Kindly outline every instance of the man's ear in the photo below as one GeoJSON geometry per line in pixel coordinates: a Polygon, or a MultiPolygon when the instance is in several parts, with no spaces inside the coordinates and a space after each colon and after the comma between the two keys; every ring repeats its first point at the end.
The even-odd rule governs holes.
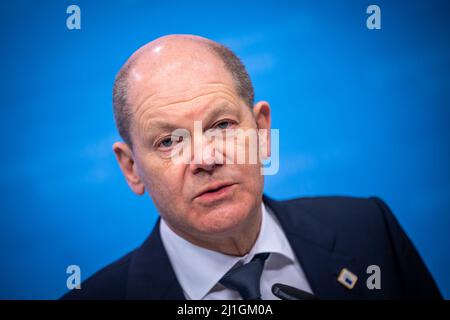
{"type": "Polygon", "coordinates": [[[138,174],[133,154],[131,150],[127,144],[123,142],[117,142],[113,144],[113,150],[120,167],[126,179],[128,184],[132,191],[138,195],[144,194],[145,190],[144,184],[138,174]]]}
{"type": "Polygon", "coordinates": [[[253,112],[258,129],[266,129],[267,136],[266,134],[265,140],[260,142],[260,144],[264,144],[264,142],[267,144],[267,153],[264,157],[270,157],[271,153],[270,143],[271,115],[270,106],[267,101],[260,101],[253,106],[253,112]]]}

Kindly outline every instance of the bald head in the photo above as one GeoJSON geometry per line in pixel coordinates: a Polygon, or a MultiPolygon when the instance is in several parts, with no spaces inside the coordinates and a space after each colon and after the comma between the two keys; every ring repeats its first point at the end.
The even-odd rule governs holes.
{"type": "Polygon", "coordinates": [[[130,132],[134,113],[142,102],[137,99],[140,90],[155,90],[149,96],[180,91],[187,85],[194,87],[206,78],[213,82],[216,75],[229,77],[233,83],[237,95],[251,108],[254,102],[254,91],[250,78],[241,61],[231,50],[216,42],[202,37],[191,35],[168,35],[150,42],[139,49],[131,56],[120,70],[116,77],[113,92],[113,102],[115,121],[122,139],[132,148],[132,141],[130,132]]]}

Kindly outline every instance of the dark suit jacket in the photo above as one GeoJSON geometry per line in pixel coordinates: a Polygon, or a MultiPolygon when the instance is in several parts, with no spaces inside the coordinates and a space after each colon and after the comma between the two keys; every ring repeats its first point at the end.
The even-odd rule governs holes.
{"type": "MultiPolygon", "coordinates": [[[[306,275],[308,281],[315,295],[320,299],[386,299],[409,298],[442,298],[431,276],[415,248],[385,203],[377,198],[323,197],[300,198],[286,201],[276,201],[264,196],[263,201],[276,215],[306,275]],[[381,289],[368,290],[365,282],[369,276],[366,272],[368,265],[378,265],[381,270],[381,289]],[[337,281],[338,274],[342,268],[346,268],[359,277],[353,290],[349,290],[337,281]]],[[[158,221],[154,230],[141,246],[98,272],[84,282],[79,290],[75,289],[66,294],[62,299],[185,299],[161,240],[158,221]]]]}

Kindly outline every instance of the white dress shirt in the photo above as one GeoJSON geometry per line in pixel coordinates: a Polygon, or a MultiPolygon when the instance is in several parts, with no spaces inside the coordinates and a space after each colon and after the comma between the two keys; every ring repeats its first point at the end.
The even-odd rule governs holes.
{"type": "Polygon", "coordinates": [[[217,282],[237,263],[241,262],[248,263],[255,254],[266,252],[271,253],[265,264],[261,277],[261,299],[266,300],[278,299],[271,291],[272,285],[276,283],[286,284],[308,292],[312,292],[304,273],[280,225],[273,213],[262,202],[262,217],[261,228],[257,239],[253,247],[247,255],[240,257],[232,256],[200,247],[191,243],[179,236],[170,229],[165,221],[161,218],[160,231],[163,244],[186,299],[193,300],[237,300],[242,299],[239,292],[226,288],[217,282]]]}

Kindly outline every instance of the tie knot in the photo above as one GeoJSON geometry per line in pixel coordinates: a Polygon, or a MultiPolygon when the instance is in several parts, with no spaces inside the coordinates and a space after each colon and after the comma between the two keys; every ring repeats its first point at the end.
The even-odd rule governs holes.
{"type": "Polygon", "coordinates": [[[261,298],[260,289],[260,280],[266,259],[267,259],[270,253],[261,253],[255,255],[250,262],[233,268],[226,273],[219,282],[227,288],[238,291],[241,296],[244,300],[257,300],[261,298]]]}

